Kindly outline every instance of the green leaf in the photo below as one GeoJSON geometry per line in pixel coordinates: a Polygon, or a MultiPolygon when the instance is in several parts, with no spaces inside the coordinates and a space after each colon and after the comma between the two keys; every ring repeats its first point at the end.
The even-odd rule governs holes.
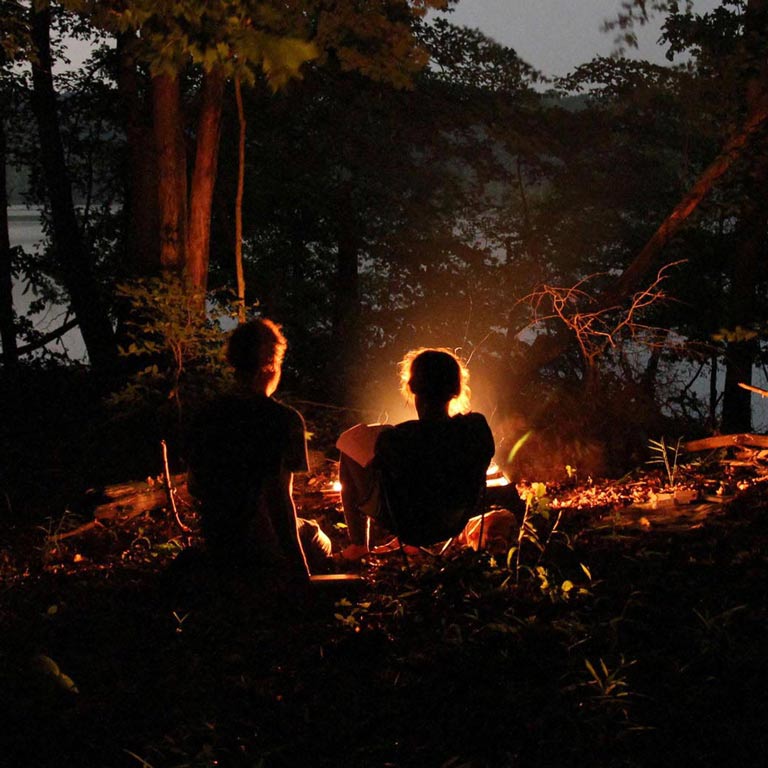
{"type": "Polygon", "coordinates": [[[518,453],[532,435],[534,430],[529,430],[517,440],[511,449],[508,455],[507,460],[508,464],[512,462],[518,453]]]}

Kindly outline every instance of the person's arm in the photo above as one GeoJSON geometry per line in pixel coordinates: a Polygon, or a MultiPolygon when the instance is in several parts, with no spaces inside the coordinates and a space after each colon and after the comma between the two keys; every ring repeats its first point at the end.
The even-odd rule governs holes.
{"type": "Polygon", "coordinates": [[[279,473],[264,479],[263,492],[273,527],[278,539],[279,545],[288,562],[291,572],[300,580],[309,580],[309,571],[304,553],[298,535],[296,510],[292,497],[293,473],[282,468],[279,473]]]}

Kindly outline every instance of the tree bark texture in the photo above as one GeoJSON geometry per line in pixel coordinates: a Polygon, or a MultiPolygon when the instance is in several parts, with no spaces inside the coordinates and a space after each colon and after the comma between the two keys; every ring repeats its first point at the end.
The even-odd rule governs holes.
{"type": "Polygon", "coordinates": [[[157,154],[158,186],[157,199],[160,229],[160,264],[163,269],[181,273],[186,266],[187,254],[187,170],[179,76],[164,73],[152,77],[153,117],[154,134],[157,154]]]}
{"type": "Polygon", "coordinates": [[[188,250],[186,273],[190,286],[196,291],[206,291],[209,257],[212,201],[217,172],[218,156],[225,78],[220,68],[214,68],[203,76],[200,111],[197,130],[195,159],[192,179],[189,211],[188,250]]]}
{"type": "Polygon", "coordinates": [[[32,61],[32,106],[40,136],[41,160],[51,208],[54,247],[64,286],[68,291],[90,361],[94,369],[107,373],[114,370],[117,359],[114,335],[100,288],[94,276],[90,257],[87,253],[76,217],[71,187],[58,120],[57,105],[52,73],[52,60],[50,44],[50,12],[48,8],[36,12],[34,3],[31,12],[31,34],[37,57],[32,61]]]}

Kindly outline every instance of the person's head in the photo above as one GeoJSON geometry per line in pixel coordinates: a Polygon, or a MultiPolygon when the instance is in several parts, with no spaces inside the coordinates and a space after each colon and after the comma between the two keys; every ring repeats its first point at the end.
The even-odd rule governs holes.
{"type": "Polygon", "coordinates": [[[414,400],[420,417],[423,412],[446,410],[451,415],[469,410],[469,400],[470,394],[468,369],[454,353],[444,348],[421,348],[409,351],[399,364],[401,384],[401,391],[408,401],[414,400]]]}
{"type": "Polygon", "coordinates": [[[281,330],[280,326],[268,319],[257,319],[239,325],[229,337],[226,350],[227,361],[234,367],[237,380],[259,391],[263,391],[268,395],[274,394],[280,379],[282,364],[287,347],[287,341],[281,330]]]}

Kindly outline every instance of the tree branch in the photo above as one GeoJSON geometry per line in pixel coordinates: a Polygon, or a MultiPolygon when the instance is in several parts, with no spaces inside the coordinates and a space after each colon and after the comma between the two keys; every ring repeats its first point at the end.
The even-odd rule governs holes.
{"type": "Polygon", "coordinates": [[[75,318],[66,321],[57,329],[45,334],[35,341],[20,347],[16,350],[19,355],[24,355],[35,351],[43,347],[47,344],[59,338],[69,331],[79,326],[78,320],[75,318]]]}

